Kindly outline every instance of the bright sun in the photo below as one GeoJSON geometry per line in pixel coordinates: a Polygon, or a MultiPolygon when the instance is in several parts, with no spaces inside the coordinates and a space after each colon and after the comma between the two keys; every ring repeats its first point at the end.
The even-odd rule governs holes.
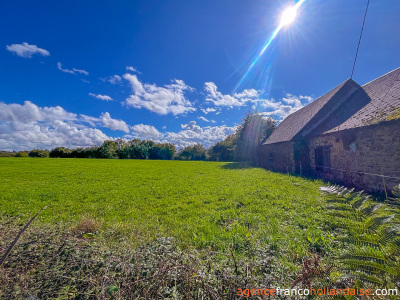
{"type": "Polygon", "coordinates": [[[287,8],[286,8],[282,14],[281,19],[281,20],[280,24],[283,26],[289,25],[291,23],[295,20],[296,16],[297,7],[296,6],[292,6],[287,8]]]}

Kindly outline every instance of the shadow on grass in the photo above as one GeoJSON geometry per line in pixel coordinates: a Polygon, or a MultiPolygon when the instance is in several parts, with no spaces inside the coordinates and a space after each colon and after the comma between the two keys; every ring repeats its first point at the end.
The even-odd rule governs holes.
{"type": "Polygon", "coordinates": [[[255,168],[251,164],[243,162],[230,162],[221,166],[222,169],[244,169],[255,168]]]}

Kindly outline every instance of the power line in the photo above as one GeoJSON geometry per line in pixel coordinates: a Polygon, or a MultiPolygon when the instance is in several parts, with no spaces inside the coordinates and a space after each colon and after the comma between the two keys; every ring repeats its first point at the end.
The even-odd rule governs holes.
{"type": "Polygon", "coordinates": [[[358,55],[358,51],[359,51],[360,44],[362,37],[364,27],[366,18],[369,5],[370,0],[368,0],[365,12],[363,21],[360,35],[357,48],[354,62],[352,70],[351,76],[350,78],[352,79],[356,63],[358,55]]]}

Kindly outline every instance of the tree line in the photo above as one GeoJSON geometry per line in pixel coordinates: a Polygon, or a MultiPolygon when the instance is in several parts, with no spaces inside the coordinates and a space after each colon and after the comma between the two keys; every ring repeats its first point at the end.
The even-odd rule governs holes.
{"type": "Polygon", "coordinates": [[[30,151],[21,151],[15,154],[16,157],[40,157],[63,158],[93,158],[116,159],[151,159],[170,160],[174,159],[181,160],[199,160],[222,161],[244,161],[257,164],[258,151],[259,147],[269,136],[276,127],[276,123],[273,119],[264,117],[256,112],[249,112],[245,116],[241,123],[233,134],[228,136],[225,140],[216,143],[207,149],[200,143],[193,145],[187,146],[179,150],[171,143],[158,143],[151,140],[145,140],[135,139],[127,141],[122,139],[104,141],[101,146],[97,146],[84,148],[70,149],[63,147],[59,147],[49,150],[34,149],[30,151]]]}

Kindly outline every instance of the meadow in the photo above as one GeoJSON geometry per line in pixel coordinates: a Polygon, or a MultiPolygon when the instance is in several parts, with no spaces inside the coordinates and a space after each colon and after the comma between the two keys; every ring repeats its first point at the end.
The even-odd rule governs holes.
{"type": "Polygon", "coordinates": [[[210,162],[119,160],[1,158],[0,163],[0,210],[2,214],[27,219],[46,205],[47,207],[38,218],[43,222],[76,222],[83,216],[89,216],[100,222],[103,229],[114,231],[129,238],[130,242],[138,244],[158,236],[175,237],[183,246],[210,247],[216,250],[225,250],[231,247],[239,253],[245,253],[250,242],[256,240],[266,244],[274,245],[293,256],[293,259],[300,258],[310,249],[319,249],[329,244],[329,234],[323,230],[324,216],[324,203],[319,194],[318,188],[322,182],[308,180],[298,177],[274,173],[258,168],[251,168],[243,164],[210,162]]]}
{"type": "MultiPolygon", "coordinates": [[[[36,236],[34,242],[20,241],[30,247],[54,228],[64,227],[61,240],[72,236],[74,243],[95,246],[99,249],[138,249],[155,241],[172,238],[180,250],[218,253],[213,258],[214,262],[220,260],[231,266],[235,274],[239,274],[244,266],[255,257],[260,260],[257,250],[263,249],[271,256],[266,264],[275,266],[273,282],[291,282],[301,268],[303,258],[313,253],[321,257],[329,257],[341,246],[334,242],[334,233],[329,225],[325,209],[326,203],[318,189],[323,182],[310,180],[295,176],[276,173],[238,163],[190,161],[122,160],[78,159],[17,158],[0,158],[0,215],[3,224],[10,224],[0,228],[4,235],[6,231],[15,233],[40,209],[47,207],[31,225],[31,233],[27,232],[26,237],[36,236]],[[74,230],[85,217],[94,220],[99,226],[98,230],[85,238],[74,236],[74,230]],[[36,228],[41,230],[40,234],[35,232],[36,228]]],[[[9,234],[1,246],[5,247],[12,239],[9,234]]],[[[33,249],[23,252],[25,248],[21,245],[23,255],[31,255],[33,249]]]]}

